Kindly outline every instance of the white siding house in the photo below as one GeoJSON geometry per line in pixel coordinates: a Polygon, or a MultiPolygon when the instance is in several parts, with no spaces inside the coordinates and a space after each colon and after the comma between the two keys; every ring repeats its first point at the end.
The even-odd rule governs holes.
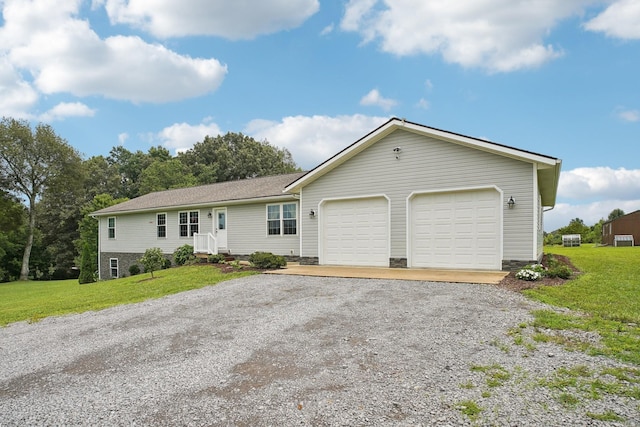
{"type": "Polygon", "coordinates": [[[150,194],[94,213],[100,221],[100,271],[103,278],[112,274],[111,262],[117,258],[119,275],[126,274],[129,265],[149,247],[160,247],[167,255],[183,244],[192,242],[191,231],[214,235],[219,249],[243,257],[257,251],[269,251],[308,264],[387,266],[397,267],[502,270],[541,260],[542,253],[543,207],[554,207],[561,164],[559,159],[436,129],[394,118],[307,173],[283,175],[150,194]]]}

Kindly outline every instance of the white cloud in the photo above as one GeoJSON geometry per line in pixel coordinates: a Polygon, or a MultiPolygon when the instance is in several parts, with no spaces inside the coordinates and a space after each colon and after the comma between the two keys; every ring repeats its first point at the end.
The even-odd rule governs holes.
{"type": "Polygon", "coordinates": [[[31,85],[23,79],[19,72],[14,68],[7,58],[0,56],[0,116],[10,116],[16,118],[27,118],[27,113],[37,102],[39,98],[37,91],[33,89],[31,85]]]}
{"type": "Polygon", "coordinates": [[[178,37],[193,35],[206,35],[219,36],[230,39],[251,39],[259,35],[272,33],[297,27],[319,10],[319,0],[298,0],[293,2],[288,0],[235,1],[215,0],[158,0],[151,2],[147,0],[102,0],[112,23],[126,24],[141,28],[160,38],[178,37]]]}
{"type": "Polygon", "coordinates": [[[48,111],[40,116],[40,120],[44,122],[50,122],[58,120],[63,120],[68,117],[93,117],[95,114],[95,110],[80,102],[68,103],[63,102],[58,104],[48,111]]]}
{"type": "Polygon", "coordinates": [[[386,111],[389,110],[397,105],[397,101],[388,98],[384,98],[377,89],[373,89],[363,97],[360,101],[360,105],[367,106],[377,106],[381,108],[386,111]]]}
{"type": "Polygon", "coordinates": [[[126,133],[122,133],[118,134],[118,140],[120,145],[124,145],[125,143],[129,138],[129,134],[125,132],[126,133]]]}
{"type": "Polygon", "coordinates": [[[616,116],[620,119],[627,122],[639,122],[640,120],[640,111],[638,110],[633,110],[617,109],[616,112],[616,116]]]}
{"type": "Polygon", "coordinates": [[[478,67],[494,72],[506,72],[539,66],[562,55],[562,50],[543,42],[558,21],[579,13],[594,0],[543,0],[520,2],[509,0],[486,0],[479,2],[462,2],[446,0],[432,0],[428,2],[421,0],[350,0],[346,6],[340,29],[361,33],[364,44],[379,39],[382,50],[396,55],[441,54],[446,61],[468,67],[478,67]]]}
{"type": "Polygon", "coordinates": [[[430,106],[429,102],[426,99],[422,98],[417,102],[416,106],[419,108],[424,109],[428,109],[430,106]]]}
{"type": "Polygon", "coordinates": [[[544,213],[544,230],[548,232],[554,231],[569,224],[572,219],[579,218],[588,226],[592,226],[602,219],[606,220],[613,209],[622,209],[626,214],[640,209],[640,199],[630,200],[608,199],[606,200],[583,204],[557,203],[554,209],[544,213]]]}
{"type": "Polygon", "coordinates": [[[203,141],[205,136],[215,137],[223,133],[215,123],[209,123],[209,119],[205,119],[202,124],[194,125],[186,123],[177,123],[165,128],[154,136],[154,140],[158,141],[165,147],[176,152],[183,152],[193,147],[195,143],[203,141]]]}
{"type": "Polygon", "coordinates": [[[429,91],[431,91],[433,88],[434,87],[432,81],[429,79],[428,78],[425,82],[425,88],[429,91]]]}
{"type": "Polygon", "coordinates": [[[289,149],[296,164],[306,170],[313,168],[364,136],[388,120],[388,117],[367,116],[357,114],[332,117],[319,115],[313,116],[292,116],[283,118],[280,122],[261,120],[253,120],[248,124],[243,132],[259,140],[267,140],[272,145],[289,149]]]}
{"type": "Polygon", "coordinates": [[[587,30],[605,33],[607,36],[625,39],[640,39],[640,3],[636,0],[619,0],[614,2],[601,13],[584,25],[587,30]]]}
{"type": "Polygon", "coordinates": [[[334,24],[332,23],[324,27],[320,33],[321,36],[324,36],[329,34],[333,32],[334,30],[334,24]]]}
{"type": "Polygon", "coordinates": [[[580,200],[608,199],[631,200],[635,200],[640,199],[640,169],[630,170],[624,168],[614,169],[607,167],[586,167],[575,169],[561,173],[558,189],[558,198],[580,200]]]}
{"type": "Polygon", "coordinates": [[[553,209],[544,214],[544,229],[549,232],[568,225],[572,219],[581,218],[587,226],[592,226],[601,219],[606,219],[611,211],[618,208],[628,213],[640,209],[640,170],[614,169],[607,167],[586,168],[575,169],[561,173],[558,190],[558,201],[553,209]]]}
{"type": "Polygon", "coordinates": [[[226,75],[227,68],[214,59],[193,58],[179,54],[157,44],[150,44],[137,37],[129,36],[115,36],[102,39],[89,27],[88,21],[76,18],[80,5],[80,0],[60,2],[48,0],[6,0],[3,4],[4,26],[0,28],[0,54],[4,53],[16,70],[23,70],[32,76],[34,86],[43,93],[69,93],[79,96],[96,95],[135,102],[168,102],[202,95],[217,89],[226,75]]]}

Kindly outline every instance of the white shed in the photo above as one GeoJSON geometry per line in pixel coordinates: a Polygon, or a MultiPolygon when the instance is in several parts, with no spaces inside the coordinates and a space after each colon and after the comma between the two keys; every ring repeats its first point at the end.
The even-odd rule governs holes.
{"type": "Polygon", "coordinates": [[[562,236],[563,246],[567,247],[571,247],[580,246],[581,244],[581,235],[579,234],[567,234],[569,235],[564,235],[562,236]]]}

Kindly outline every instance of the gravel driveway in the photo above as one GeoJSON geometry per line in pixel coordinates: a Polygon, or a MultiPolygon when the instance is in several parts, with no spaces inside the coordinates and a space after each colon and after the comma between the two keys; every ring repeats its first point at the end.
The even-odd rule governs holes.
{"type": "Polygon", "coordinates": [[[608,395],[567,408],[559,403],[556,390],[538,385],[539,379],[552,375],[557,368],[584,365],[592,369],[619,365],[607,359],[590,357],[578,352],[567,352],[549,344],[537,344],[535,350],[515,343],[507,332],[532,319],[528,311],[540,306],[515,293],[486,285],[265,275],[257,275],[150,301],[96,312],[46,319],[36,324],[16,323],[0,330],[0,426],[47,425],[274,425],[330,426],[497,425],[637,425],[639,402],[630,398],[608,395]],[[618,423],[595,421],[585,414],[612,411],[626,420],[618,423]],[[472,410],[474,402],[483,410],[476,415],[463,414],[472,410]],[[496,384],[489,385],[488,377],[503,378],[496,384]]]}

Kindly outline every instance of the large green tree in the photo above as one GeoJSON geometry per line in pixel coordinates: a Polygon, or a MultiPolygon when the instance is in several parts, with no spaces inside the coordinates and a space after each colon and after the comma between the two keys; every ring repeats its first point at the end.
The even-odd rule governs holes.
{"type": "Polygon", "coordinates": [[[140,182],[139,189],[140,195],[146,194],[151,192],[165,190],[175,188],[181,188],[193,186],[197,184],[197,180],[190,171],[188,167],[177,159],[169,159],[167,160],[155,160],[146,168],[142,172],[140,176],[140,182]]]}
{"type": "Polygon", "coordinates": [[[271,145],[266,141],[259,142],[252,138],[241,133],[229,133],[214,137],[206,136],[202,142],[198,142],[191,149],[179,154],[178,158],[189,167],[198,180],[198,184],[203,184],[287,173],[299,170],[287,149],[281,149],[271,145]]]}
{"type": "Polygon", "coordinates": [[[27,210],[19,200],[0,189],[0,282],[3,282],[17,279],[19,275],[21,266],[21,259],[26,239],[27,210]]]}
{"type": "Polygon", "coordinates": [[[608,221],[610,221],[625,215],[624,211],[621,209],[617,208],[613,210],[612,210],[608,216],[608,221]]]}
{"type": "Polygon", "coordinates": [[[24,250],[20,275],[20,280],[27,280],[29,275],[29,263],[36,230],[36,205],[39,197],[48,191],[62,188],[70,182],[78,182],[78,174],[81,169],[81,159],[79,153],[64,140],[56,134],[51,126],[44,124],[38,124],[33,130],[27,121],[8,118],[3,118],[0,124],[0,172],[3,176],[2,180],[7,186],[7,190],[26,199],[29,213],[28,234],[24,250]]]}

